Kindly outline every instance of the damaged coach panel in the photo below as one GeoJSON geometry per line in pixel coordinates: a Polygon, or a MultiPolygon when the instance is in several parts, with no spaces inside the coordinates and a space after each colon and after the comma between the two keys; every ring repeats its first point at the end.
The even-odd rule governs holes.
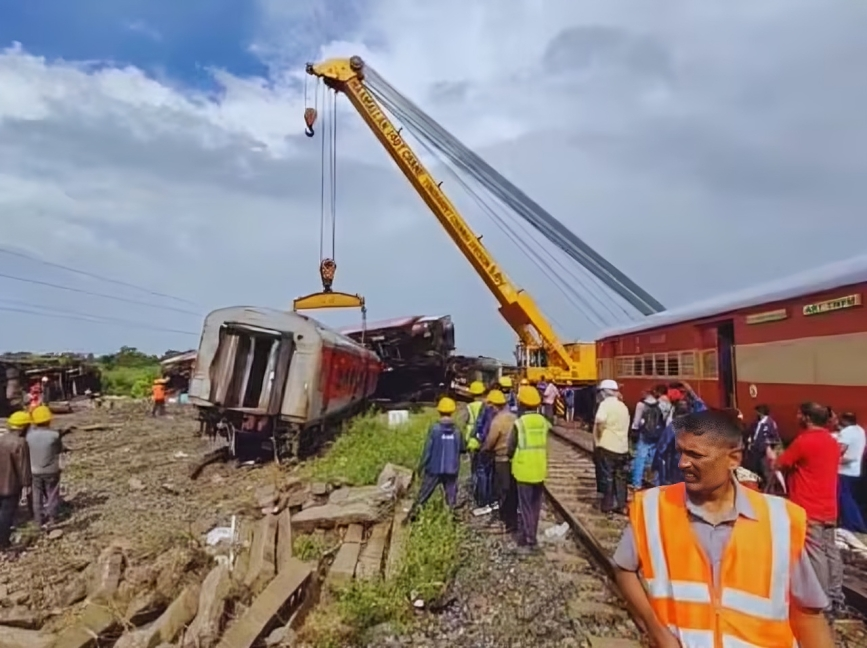
{"type": "Polygon", "coordinates": [[[322,432],[326,425],[338,422],[360,411],[376,388],[380,370],[379,360],[373,352],[314,320],[298,313],[251,307],[232,307],[214,311],[206,318],[189,393],[190,402],[198,407],[203,430],[212,437],[219,435],[227,439],[233,454],[269,447],[275,456],[298,455],[302,442],[315,441],[312,437],[322,432]]]}
{"type": "Polygon", "coordinates": [[[424,402],[436,400],[450,380],[449,371],[450,359],[455,347],[454,327],[450,316],[435,317],[425,316],[408,316],[389,320],[371,323],[364,329],[358,327],[341,329],[342,333],[359,342],[363,339],[366,346],[377,354],[383,363],[383,369],[374,398],[378,401],[389,403],[424,402]]]}

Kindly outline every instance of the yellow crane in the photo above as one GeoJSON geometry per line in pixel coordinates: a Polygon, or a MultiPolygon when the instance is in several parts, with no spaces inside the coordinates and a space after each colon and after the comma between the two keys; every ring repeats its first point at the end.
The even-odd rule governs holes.
{"type": "Polygon", "coordinates": [[[553,328],[529,294],[512,283],[477,236],[403,137],[400,131],[365,84],[365,63],[359,56],[346,59],[330,59],[317,64],[307,64],[307,73],[322,80],[328,88],[345,95],[468,261],[497,300],[500,313],[520,339],[516,349],[516,359],[522,375],[533,382],[543,377],[558,384],[595,382],[597,374],[594,342],[565,343],[559,339],[553,328]]]}

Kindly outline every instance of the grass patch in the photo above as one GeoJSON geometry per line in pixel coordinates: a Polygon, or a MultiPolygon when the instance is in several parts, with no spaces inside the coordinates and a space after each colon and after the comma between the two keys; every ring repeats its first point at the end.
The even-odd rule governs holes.
{"type": "Polygon", "coordinates": [[[102,369],[102,383],[104,393],[108,395],[125,396],[136,398],[142,398],[150,396],[154,379],[161,377],[161,366],[157,363],[152,365],[140,366],[119,366],[102,369]]]}
{"type": "Polygon", "coordinates": [[[312,461],[304,470],[304,476],[315,481],[344,483],[357,486],[375,484],[384,464],[391,463],[414,469],[418,463],[429,426],[435,419],[435,413],[412,415],[406,425],[389,429],[383,416],[371,414],[357,417],[350,422],[325,455],[312,461]]]}
{"type": "MultiPolygon", "coordinates": [[[[371,628],[386,623],[391,626],[391,632],[401,632],[413,618],[413,601],[420,598],[428,604],[441,596],[461,563],[461,550],[465,530],[445,505],[441,494],[437,494],[420,513],[417,519],[407,530],[396,574],[390,580],[355,581],[343,588],[326,594],[319,606],[312,611],[301,632],[301,641],[317,648],[341,648],[364,645],[375,638],[366,636],[371,628]]],[[[314,461],[307,469],[310,477],[323,481],[342,480],[359,486],[374,483],[383,466],[389,462],[410,467],[417,465],[428,427],[434,414],[413,415],[405,427],[389,430],[382,419],[370,416],[357,419],[324,457],[314,461]]],[[[296,540],[296,555],[302,552],[311,556],[322,555],[313,537],[299,536],[296,540]]]]}

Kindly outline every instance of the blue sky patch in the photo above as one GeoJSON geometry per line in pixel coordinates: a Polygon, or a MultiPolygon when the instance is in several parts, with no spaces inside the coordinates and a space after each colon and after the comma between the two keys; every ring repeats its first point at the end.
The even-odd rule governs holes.
{"type": "Polygon", "coordinates": [[[211,67],[222,68],[238,76],[267,76],[267,67],[250,51],[257,19],[256,4],[249,0],[79,0],[30,0],[6,3],[0,11],[0,46],[6,47],[17,41],[30,53],[52,59],[110,61],[119,65],[131,64],[153,75],[175,79],[185,85],[205,89],[213,87],[213,81],[207,69],[211,67]]]}

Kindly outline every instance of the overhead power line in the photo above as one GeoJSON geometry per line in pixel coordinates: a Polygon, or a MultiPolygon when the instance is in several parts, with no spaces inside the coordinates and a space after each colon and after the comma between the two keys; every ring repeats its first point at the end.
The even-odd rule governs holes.
{"type": "Polygon", "coordinates": [[[166,293],[155,291],[143,286],[108,277],[69,266],[46,260],[24,252],[3,247],[0,247],[0,253],[37,262],[47,266],[57,268],[72,273],[109,283],[134,289],[154,296],[188,304],[196,307],[197,304],[189,300],[166,293]]]}
{"type": "Polygon", "coordinates": [[[15,281],[50,287],[61,290],[97,297],[158,309],[192,315],[201,316],[201,313],[189,310],[129,298],[77,288],[31,278],[21,277],[0,272],[0,278],[3,278],[15,281]]]}
{"type": "Polygon", "coordinates": [[[104,324],[122,327],[135,328],[194,336],[199,337],[199,332],[155,326],[129,320],[104,316],[94,316],[76,311],[66,311],[58,309],[48,309],[56,312],[40,312],[35,308],[45,308],[35,304],[25,307],[7,306],[0,304],[0,311],[30,315],[42,317],[85,322],[95,324],[104,324]]]}

